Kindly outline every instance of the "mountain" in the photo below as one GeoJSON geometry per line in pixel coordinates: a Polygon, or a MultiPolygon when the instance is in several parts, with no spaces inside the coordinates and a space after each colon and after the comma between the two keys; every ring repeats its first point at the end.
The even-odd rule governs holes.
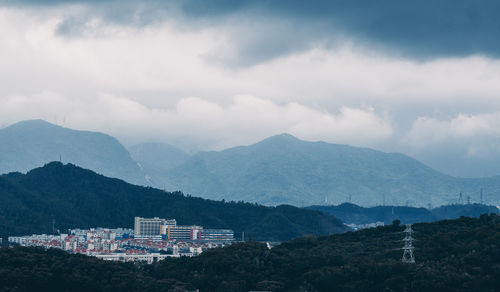
{"type": "Polygon", "coordinates": [[[442,174],[408,156],[398,153],[386,153],[370,149],[322,142],[309,142],[300,140],[288,134],[283,134],[268,138],[254,145],[237,147],[217,152],[200,152],[174,168],[165,171],[164,178],[171,190],[179,189],[185,192],[212,199],[241,200],[269,205],[282,204],[292,204],[297,206],[322,204],[326,201],[331,204],[339,204],[349,200],[356,204],[366,206],[382,204],[425,206],[429,204],[436,206],[458,202],[459,192],[463,192],[463,201],[469,195],[473,201],[480,201],[479,192],[483,187],[485,201],[491,204],[500,205],[500,177],[473,179],[458,178],[442,174]]]}
{"type": "Polygon", "coordinates": [[[64,128],[38,119],[20,122],[0,130],[0,173],[6,173],[15,171],[24,172],[52,161],[59,160],[72,163],[98,172],[107,176],[120,178],[135,184],[148,184],[137,163],[133,161],[128,152],[115,138],[98,132],[80,131],[64,128]]]}
{"type": "Polygon", "coordinates": [[[321,211],[334,216],[338,218],[347,224],[366,224],[376,222],[383,222],[387,225],[392,223],[396,219],[403,223],[430,222],[447,219],[455,219],[462,216],[473,217],[478,217],[482,214],[499,213],[498,207],[479,204],[459,204],[447,205],[432,209],[402,206],[379,206],[367,208],[348,203],[344,203],[337,206],[321,206],[319,205],[307,207],[307,208],[321,211]]]}
{"type": "Polygon", "coordinates": [[[444,291],[497,291],[500,284],[499,254],[500,226],[500,217],[496,215],[484,215],[477,219],[465,218],[429,223],[413,224],[415,265],[401,262],[405,226],[393,225],[321,237],[311,236],[298,238],[268,249],[265,244],[253,241],[238,243],[222,248],[210,249],[195,257],[170,258],[148,266],[109,262],[81,255],[72,255],[59,250],[32,248],[0,248],[0,274],[5,281],[0,281],[0,291],[67,291],[69,286],[74,291],[269,291],[444,291]]]}
{"type": "Polygon", "coordinates": [[[332,216],[313,210],[307,210],[290,206],[267,207],[243,202],[221,202],[186,196],[179,192],[171,193],[149,187],[132,185],[118,179],[112,179],[73,165],[53,162],[42,167],[34,169],[25,174],[11,173],[0,176],[0,236],[48,233],[52,232],[52,220],[55,220],[55,227],[63,231],[70,228],[86,228],[102,226],[111,228],[122,227],[133,228],[133,216],[149,217],[175,218],[179,224],[186,225],[195,224],[212,228],[232,228],[238,237],[243,231],[248,236],[258,239],[273,241],[281,241],[307,234],[329,234],[348,230],[341,221],[332,216]]]}
{"type": "Polygon", "coordinates": [[[168,189],[174,188],[174,186],[169,184],[165,179],[165,173],[169,170],[179,165],[188,159],[190,155],[183,151],[171,145],[162,143],[145,143],[132,146],[128,150],[133,158],[140,166],[147,175],[152,185],[168,189]]]}

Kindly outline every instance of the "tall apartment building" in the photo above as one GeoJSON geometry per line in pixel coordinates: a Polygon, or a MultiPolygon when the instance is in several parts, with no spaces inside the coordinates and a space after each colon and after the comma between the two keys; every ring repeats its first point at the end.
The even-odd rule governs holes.
{"type": "Polygon", "coordinates": [[[134,237],[137,239],[156,239],[161,240],[164,226],[176,226],[176,219],[169,219],[169,220],[158,218],[159,217],[149,218],[135,217],[134,224],[134,237]]]}

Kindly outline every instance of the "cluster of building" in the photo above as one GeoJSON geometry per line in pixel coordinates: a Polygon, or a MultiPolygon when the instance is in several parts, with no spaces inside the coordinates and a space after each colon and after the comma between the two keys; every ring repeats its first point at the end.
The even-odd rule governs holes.
{"type": "Polygon", "coordinates": [[[147,218],[135,217],[135,229],[122,229],[92,228],[87,230],[77,229],[69,230],[68,234],[50,235],[13,236],[8,238],[8,242],[24,246],[40,246],[46,248],[57,248],[72,253],[84,254],[101,258],[105,260],[128,261],[142,261],[150,263],[164,259],[168,257],[195,256],[207,249],[231,244],[234,239],[234,234],[232,230],[220,229],[204,229],[200,226],[178,226],[175,219],[147,218]]]}
{"type": "Polygon", "coordinates": [[[204,229],[203,227],[194,225],[190,226],[177,225],[176,219],[162,219],[157,217],[153,218],[149,218],[135,217],[134,231],[136,239],[177,240],[189,240],[212,241],[232,241],[234,238],[234,231],[227,229],[204,229]]]}

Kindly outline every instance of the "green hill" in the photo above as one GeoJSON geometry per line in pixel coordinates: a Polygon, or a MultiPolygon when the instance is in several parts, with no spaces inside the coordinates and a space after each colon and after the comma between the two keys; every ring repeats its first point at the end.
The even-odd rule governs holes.
{"type": "Polygon", "coordinates": [[[30,171],[25,175],[20,173],[12,173],[0,176],[0,236],[48,233],[52,232],[52,218],[56,223],[56,228],[63,231],[69,228],[110,227],[133,227],[133,216],[175,218],[182,225],[195,224],[212,228],[231,228],[238,237],[242,232],[257,239],[275,241],[281,241],[307,234],[329,234],[348,230],[336,217],[311,210],[306,210],[290,206],[267,207],[243,202],[221,202],[186,196],[179,192],[171,193],[148,187],[143,187],[129,184],[121,180],[108,178],[85,169],[69,164],[64,165],[58,162],[54,162],[30,171]]]}
{"type": "Polygon", "coordinates": [[[172,190],[179,189],[185,192],[212,199],[241,200],[271,205],[287,203],[298,206],[323,204],[325,200],[331,204],[338,204],[347,201],[350,196],[352,203],[364,206],[370,206],[382,204],[424,206],[430,205],[437,206],[457,202],[459,192],[463,192],[464,196],[471,196],[472,200],[479,201],[479,192],[482,187],[484,191],[484,200],[491,204],[500,205],[500,177],[477,179],[463,179],[444,175],[405,155],[397,153],[386,153],[370,149],[320,142],[306,142],[286,134],[269,138],[253,145],[232,148],[218,152],[200,152],[176,167],[165,171],[165,180],[172,190]]]}

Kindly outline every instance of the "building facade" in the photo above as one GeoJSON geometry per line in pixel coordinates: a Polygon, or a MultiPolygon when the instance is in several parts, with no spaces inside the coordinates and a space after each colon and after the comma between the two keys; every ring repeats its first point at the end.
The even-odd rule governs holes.
{"type": "Polygon", "coordinates": [[[194,225],[192,226],[167,226],[165,227],[166,231],[164,235],[166,239],[171,240],[200,240],[200,236],[201,232],[203,229],[203,227],[194,225]]]}
{"type": "Polygon", "coordinates": [[[200,236],[200,240],[209,241],[225,241],[223,242],[229,241],[233,241],[234,239],[234,234],[233,230],[225,229],[203,229],[205,230],[201,230],[200,236]]]}
{"type": "Polygon", "coordinates": [[[162,238],[163,228],[166,226],[176,226],[176,219],[169,219],[169,220],[158,218],[159,217],[150,218],[134,217],[134,235],[136,239],[156,239],[161,240],[162,238]]]}

